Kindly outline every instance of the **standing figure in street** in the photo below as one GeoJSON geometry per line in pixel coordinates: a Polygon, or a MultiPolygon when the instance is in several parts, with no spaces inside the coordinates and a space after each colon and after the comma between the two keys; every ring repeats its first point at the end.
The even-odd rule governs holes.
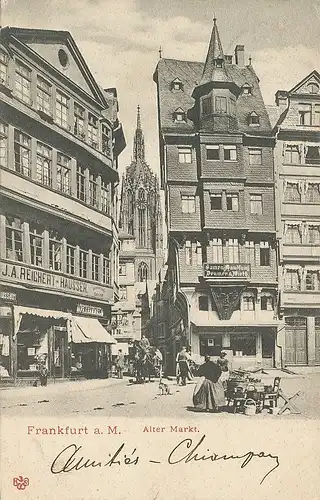
{"type": "Polygon", "coordinates": [[[207,411],[217,411],[225,405],[224,391],[223,386],[220,380],[221,373],[221,369],[217,364],[210,360],[210,356],[205,356],[205,363],[199,367],[198,374],[201,378],[195,388],[193,396],[193,403],[196,408],[207,411]]]}
{"type": "Polygon", "coordinates": [[[123,377],[123,372],[125,364],[124,360],[124,356],[121,349],[118,351],[118,355],[116,361],[116,365],[117,377],[120,379],[124,378],[123,377]]]}
{"type": "Polygon", "coordinates": [[[163,370],[163,357],[161,351],[157,348],[154,353],[153,360],[154,366],[157,373],[160,379],[162,378],[163,370]]]}
{"type": "Polygon", "coordinates": [[[182,385],[184,386],[186,385],[186,381],[189,371],[189,366],[188,361],[190,357],[186,350],[186,347],[182,347],[181,351],[178,354],[176,359],[177,365],[177,383],[179,384],[180,377],[181,379],[182,385]]]}
{"type": "Polygon", "coordinates": [[[227,354],[225,351],[221,351],[220,356],[217,361],[218,366],[221,368],[221,372],[220,381],[224,387],[224,391],[228,390],[227,389],[227,382],[229,378],[229,363],[227,357],[226,359],[227,354]]]}
{"type": "Polygon", "coordinates": [[[150,343],[149,341],[145,335],[142,335],[140,342],[141,347],[146,351],[148,351],[150,348],[150,343]]]}
{"type": "Polygon", "coordinates": [[[40,385],[43,386],[47,386],[48,372],[48,370],[46,366],[46,359],[44,359],[43,357],[39,359],[38,369],[40,381],[40,385]]]}

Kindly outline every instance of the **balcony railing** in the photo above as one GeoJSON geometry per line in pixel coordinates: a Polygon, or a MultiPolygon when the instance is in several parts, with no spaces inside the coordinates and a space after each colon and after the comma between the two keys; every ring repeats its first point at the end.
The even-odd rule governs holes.
{"type": "Polygon", "coordinates": [[[207,263],[209,262],[203,264],[203,277],[206,279],[227,280],[231,280],[238,279],[236,280],[250,279],[251,275],[251,268],[250,264],[246,263],[231,263],[227,264],[221,263],[207,263]]]}

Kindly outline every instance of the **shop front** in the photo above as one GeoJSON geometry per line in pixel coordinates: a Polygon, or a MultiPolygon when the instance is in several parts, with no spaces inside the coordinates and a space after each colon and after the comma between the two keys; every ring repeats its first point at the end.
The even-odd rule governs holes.
{"type": "Polygon", "coordinates": [[[232,368],[236,369],[240,368],[247,369],[245,368],[259,367],[270,368],[275,366],[275,358],[277,326],[249,326],[225,327],[215,328],[192,324],[192,352],[203,357],[206,355],[213,356],[219,356],[221,350],[227,351],[229,360],[232,364],[232,368]]]}
{"type": "Polygon", "coordinates": [[[116,345],[116,340],[110,335],[97,318],[78,316],[72,316],[71,341],[71,348],[72,354],[71,369],[73,376],[81,374],[87,378],[107,378],[111,376],[112,366],[112,346],[116,345]]]}

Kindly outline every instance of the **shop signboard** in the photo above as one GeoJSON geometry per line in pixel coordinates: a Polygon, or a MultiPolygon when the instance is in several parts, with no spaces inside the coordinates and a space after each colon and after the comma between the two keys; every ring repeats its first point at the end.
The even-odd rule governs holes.
{"type": "Polygon", "coordinates": [[[209,279],[242,279],[246,279],[250,278],[250,264],[243,263],[227,264],[222,264],[204,263],[203,268],[203,277],[209,279]]]}
{"type": "Polygon", "coordinates": [[[113,300],[113,292],[112,287],[98,283],[91,282],[77,277],[68,276],[63,274],[36,268],[31,266],[15,263],[14,264],[0,260],[0,278],[3,283],[33,286],[34,289],[48,291],[52,290],[66,295],[73,296],[92,298],[108,303],[113,300]]]}
{"type": "Polygon", "coordinates": [[[86,304],[78,303],[76,309],[76,313],[80,314],[103,317],[104,315],[103,309],[100,307],[98,307],[86,304]]]}
{"type": "Polygon", "coordinates": [[[7,302],[16,302],[16,294],[11,292],[4,291],[0,291],[0,299],[7,302]]]}

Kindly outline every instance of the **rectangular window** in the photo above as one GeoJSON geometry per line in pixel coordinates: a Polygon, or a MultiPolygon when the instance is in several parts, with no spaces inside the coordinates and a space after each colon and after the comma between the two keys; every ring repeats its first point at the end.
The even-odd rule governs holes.
{"type": "Polygon", "coordinates": [[[186,148],[178,148],[179,163],[188,163],[188,164],[192,163],[192,148],[188,147],[186,148]]]}
{"type": "Polygon", "coordinates": [[[210,196],[211,210],[222,210],[222,196],[221,192],[220,194],[216,193],[218,194],[211,194],[210,196]]]}
{"type": "Polygon", "coordinates": [[[85,188],[86,184],[85,167],[82,166],[78,164],[77,165],[76,179],[77,185],[77,198],[82,201],[86,201],[86,190],[85,188]]]}
{"type": "Polygon", "coordinates": [[[125,286],[120,286],[119,289],[119,299],[122,300],[127,300],[127,287],[125,286]]]}
{"type": "Polygon", "coordinates": [[[43,232],[39,229],[30,227],[30,246],[31,260],[31,264],[35,266],[42,267],[43,265],[43,232]]]}
{"type": "Polygon", "coordinates": [[[6,217],[6,258],[12,260],[22,262],[23,260],[23,248],[22,239],[23,233],[21,220],[11,217],[6,217]]]}
{"type": "Polygon", "coordinates": [[[224,145],[226,146],[223,147],[224,151],[224,160],[227,161],[236,161],[237,159],[237,150],[236,146],[231,145],[229,146],[224,145]]]}
{"type": "Polygon", "coordinates": [[[120,264],[119,267],[119,275],[122,276],[126,276],[126,264],[120,264]]]}
{"type": "Polygon", "coordinates": [[[99,255],[97,254],[92,253],[92,274],[91,279],[95,281],[99,281],[99,255]]]}
{"type": "Polygon", "coordinates": [[[7,167],[8,165],[8,128],[6,124],[2,122],[0,122],[0,166],[7,167]]]}
{"type": "Polygon", "coordinates": [[[301,234],[300,230],[299,225],[290,225],[286,227],[285,239],[285,243],[290,244],[301,244],[301,234]]]}
{"type": "Polygon", "coordinates": [[[284,194],[284,201],[287,202],[300,202],[301,200],[301,196],[298,185],[297,183],[287,183],[286,188],[284,194]]]}
{"type": "Polygon", "coordinates": [[[206,159],[209,160],[219,160],[219,145],[216,145],[212,146],[206,146],[206,159]]]}
{"type": "Polygon", "coordinates": [[[246,295],[248,296],[243,296],[242,300],[243,308],[244,311],[254,311],[255,309],[255,303],[254,296],[252,295],[246,295]]]}
{"type": "Polygon", "coordinates": [[[93,148],[97,149],[99,145],[98,142],[98,118],[93,115],[89,113],[88,116],[88,142],[93,148]]]}
{"type": "Polygon", "coordinates": [[[31,138],[27,135],[15,129],[14,132],[14,147],[15,167],[15,171],[25,176],[31,177],[31,168],[32,164],[31,155],[31,138]]]}
{"type": "Polygon", "coordinates": [[[299,113],[299,125],[311,125],[311,104],[299,104],[298,115],[299,113]]]}
{"type": "Polygon", "coordinates": [[[231,211],[235,212],[239,211],[239,195],[235,193],[231,193],[233,194],[227,194],[226,197],[227,207],[227,211],[231,211]]]}
{"type": "Polygon", "coordinates": [[[262,295],[261,298],[261,310],[272,311],[274,310],[274,297],[271,295],[262,295]]]}
{"type": "Polygon", "coordinates": [[[305,163],[307,164],[316,165],[320,165],[320,147],[318,146],[307,146],[307,150],[305,158],[305,163]]]}
{"type": "Polygon", "coordinates": [[[48,147],[43,144],[38,142],[37,145],[37,153],[36,176],[36,180],[44,185],[51,186],[52,182],[52,150],[48,147]]]}
{"type": "Polygon", "coordinates": [[[223,258],[223,249],[222,240],[219,238],[212,238],[209,242],[209,247],[210,245],[209,251],[209,255],[212,260],[213,263],[223,263],[224,259],[223,258]]]}
{"type": "Polygon", "coordinates": [[[287,164],[299,164],[301,163],[301,159],[300,150],[298,145],[287,145],[285,149],[285,155],[284,162],[287,164]]]}
{"type": "Polygon", "coordinates": [[[49,266],[50,270],[55,271],[61,271],[62,269],[62,245],[61,240],[58,239],[50,236],[49,241],[49,266]]]}
{"type": "Polygon", "coordinates": [[[269,242],[262,242],[264,241],[260,242],[260,266],[270,266],[270,251],[269,242]]]}
{"type": "Polygon", "coordinates": [[[300,290],[300,282],[298,270],[295,270],[287,269],[285,275],[285,289],[288,290],[300,290]]]}
{"type": "Polygon", "coordinates": [[[191,195],[182,195],[181,198],[182,213],[195,213],[196,209],[195,204],[195,196],[191,195]]]}
{"type": "Polygon", "coordinates": [[[212,114],[212,103],[211,96],[207,97],[203,97],[201,102],[202,104],[202,112],[203,116],[207,116],[212,114]]]}
{"type": "Polygon", "coordinates": [[[4,51],[0,50],[0,83],[4,84],[2,85],[7,85],[8,83],[8,60],[9,60],[8,56],[4,51]]]}
{"type": "Polygon", "coordinates": [[[84,128],[85,120],[85,109],[76,103],[74,103],[74,134],[81,138],[81,139],[85,139],[85,132],[84,128]]]}
{"type": "Polygon", "coordinates": [[[15,93],[17,97],[27,104],[31,104],[31,70],[20,62],[16,61],[15,78],[15,93]]]}
{"type": "Polygon", "coordinates": [[[89,204],[93,206],[93,207],[97,207],[97,182],[96,177],[92,174],[90,174],[89,177],[89,204]]]}
{"type": "Polygon", "coordinates": [[[236,102],[235,100],[231,98],[230,101],[230,114],[233,116],[237,115],[236,114],[236,102]]]}
{"type": "Polygon", "coordinates": [[[238,239],[229,239],[227,240],[228,258],[228,263],[239,263],[239,248],[238,239]]]}
{"type": "Polygon", "coordinates": [[[243,333],[245,334],[234,334],[230,335],[230,345],[234,356],[256,356],[256,334],[243,333]]]}
{"type": "Polygon", "coordinates": [[[227,101],[226,97],[215,96],[215,113],[220,114],[226,114],[227,112],[227,101]]]}
{"type": "Polygon", "coordinates": [[[192,242],[187,240],[185,244],[185,261],[186,265],[192,265],[192,242]]]}
{"type": "Polygon", "coordinates": [[[71,159],[59,152],[57,154],[57,189],[66,194],[70,194],[71,190],[71,169],[70,165],[71,159]]]}
{"type": "Polygon", "coordinates": [[[263,213],[262,196],[261,194],[251,194],[250,197],[250,210],[251,214],[256,214],[260,215],[263,213]]]}
{"type": "Polygon", "coordinates": [[[320,226],[309,226],[308,231],[308,243],[311,244],[320,244],[320,226]]]}
{"type": "Polygon", "coordinates": [[[71,275],[74,275],[75,273],[75,247],[70,245],[67,245],[66,254],[66,272],[71,275]]]}
{"type": "Polygon", "coordinates": [[[320,203],[320,183],[308,183],[308,186],[306,194],[306,202],[309,203],[320,203]]]}
{"type": "Polygon", "coordinates": [[[306,274],[306,279],[305,286],[307,291],[318,291],[320,288],[319,272],[318,271],[308,270],[306,274]]]}
{"type": "Polygon", "coordinates": [[[320,126],[320,105],[318,104],[317,103],[314,107],[314,123],[312,123],[316,126],[320,126]]]}
{"type": "Polygon", "coordinates": [[[49,116],[53,115],[52,114],[52,104],[51,89],[51,85],[45,81],[42,77],[38,76],[37,79],[37,109],[45,113],[49,116]]]}
{"type": "Polygon", "coordinates": [[[88,252],[83,250],[80,250],[79,261],[79,273],[81,278],[88,278],[88,252]]]}
{"type": "Polygon", "coordinates": [[[111,277],[110,268],[111,270],[110,263],[110,259],[103,257],[103,262],[102,275],[103,283],[106,284],[110,284],[111,282],[111,277]]]}
{"type": "Polygon", "coordinates": [[[198,300],[199,310],[204,311],[208,311],[209,309],[209,305],[208,296],[199,296],[198,300]]]}
{"type": "Polygon", "coordinates": [[[245,244],[245,261],[246,263],[254,265],[255,261],[255,245],[254,241],[246,241],[245,244]]]}
{"type": "Polygon", "coordinates": [[[111,131],[106,125],[102,125],[101,130],[102,147],[102,151],[105,155],[110,156],[112,151],[111,150],[111,142],[112,144],[111,135],[111,131]]]}
{"type": "Polygon", "coordinates": [[[261,165],[262,163],[262,150],[257,148],[258,149],[249,149],[249,164],[252,165],[261,165]]]}
{"type": "Polygon", "coordinates": [[[56,115],[55,119],[57,124],[64,128],[68,129],[69,127],[69,98],[57,90],[56,93],[56,115]]]}
{"type": "Polygon", "coordinates": [[[101,207],[102,211],[106,213],[106,214],[110,214],[110,198],[109,185],[105,184],[104,180],[103,182],[102,180],[101,187],[101,207]]]}

